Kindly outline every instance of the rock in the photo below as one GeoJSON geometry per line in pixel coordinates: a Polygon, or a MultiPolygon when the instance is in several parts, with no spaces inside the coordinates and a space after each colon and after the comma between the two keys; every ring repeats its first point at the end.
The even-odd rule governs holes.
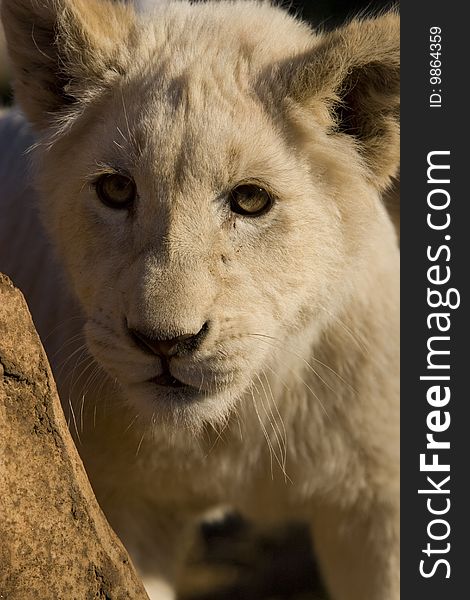
{"type": "Polygon", "coordinates": [[[93,599],[112,600],[130,599],[137,600],[148,598],[124,548],[107,522],[96,500],[67,427],[49,365],[22,295],[5,276],[0,274],[0,599],[17,600],[89,600],[93,599]]]}

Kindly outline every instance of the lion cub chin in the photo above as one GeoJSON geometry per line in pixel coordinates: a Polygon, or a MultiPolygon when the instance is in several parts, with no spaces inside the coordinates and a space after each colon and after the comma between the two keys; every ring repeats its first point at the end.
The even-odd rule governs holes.
{"type": "Polygon", "coordinates": [[[399,600],[398,246],[396,233],[382,197],[397,174],[399,155],[399,23],[395,13],[355,22],[328,33],[314,31],[279,8],[258,1],[159,4],[151,17],[137,14],[130,4],[100,0],[2,0],[1,11],[13,69],[16,98],[35,138],[32,156],[35,191],[18,192],[17,182],[24,169],[25,123],[19,114],[4,115],[0,136],[21,146],[14,168],[3,169],[8,218],[3,237],[23,235],[22,252],[8,255],[7,272],[24,282],[35,319],[48,347],[65,405],[71,402],[79,448],[100,503],[147,582],[152,599],[173,594],[194,524],[208,509],[227,504],[259,519],[297,518],[309,522],[323,578],[332,600],[399,600]],[[53,289],[53,251],[60,261],[64,287],[53,289]],[[35,229],[34,196],[50,246],[35,229]]]}

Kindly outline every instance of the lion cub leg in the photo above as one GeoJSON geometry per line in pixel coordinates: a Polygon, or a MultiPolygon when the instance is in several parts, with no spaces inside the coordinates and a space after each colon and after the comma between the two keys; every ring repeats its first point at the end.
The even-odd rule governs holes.
{"type": "Polygon", "coordinates": [[[122,520],[123,526],[117,529],[141,577],[150,600],[175,600],[178,581],[185,560],[194,535],[196,520],[187,516],[181,517],[177,511],[173,511],[167,507],[156,506],[152,512],[147,506],[143,505],[132,514],[125,516],[122,520]]]}
{"type": "Polygon", "coordinates": [[[326,586],[331,595],[331,600],[399,600],[399,507],[371,505],[366,512],[362,506],[347,509],[343,507],[323,505],[315,508],[315,515],[312,525],[315,549],[321,568],[326,586]]]}

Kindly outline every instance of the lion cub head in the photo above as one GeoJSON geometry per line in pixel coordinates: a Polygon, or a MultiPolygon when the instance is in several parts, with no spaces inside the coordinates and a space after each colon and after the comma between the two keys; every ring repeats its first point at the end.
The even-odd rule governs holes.
{"type": "Polygon", "coordinates": [[[86,338],[90,351],[140,411],[159,418],[194,424],[223,418],[260,375],[276,368],[281,346],[299,339],[299,356],[352,299],[356,283],[380,250],[381,240],[394,234],[379,196],[396,172],[398,159],[398,20],[394,14],[350,24],[335,32],[318,34],[281,10],[259,2],[168,3],[150,17],[139,17],[129,5],[101,0],[2,0],[2,13],[14,70],[17,99],[37,134],[36,164],[43,219],[59,251],[86,318],[86,338]]]}

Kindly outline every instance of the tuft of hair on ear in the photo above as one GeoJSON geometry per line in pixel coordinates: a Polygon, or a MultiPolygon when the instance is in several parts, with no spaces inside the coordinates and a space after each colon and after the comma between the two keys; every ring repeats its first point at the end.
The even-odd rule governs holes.
{"type": "Polygon", "coordinates": [[[352,136],[374,183],[380,189],[386,188],[397,174],[399,162],[400,51],[399,18],[395,11],[372,19],[355,20],[336,30],[321,35],[312,49],[281,66],[280,75],[286,96],[295,103],[310,107],[325,118],[327,126],[332,134],[352,136]]]}
{"type": "Polygon", "coordinates": [[[121,1],[101,0],[1,0],[0,8],[13,74],[13,85],[17,101],[35,129],[41,131],[60,121],[65,113],[71,114],[77,107],[93,98],[118,76],[125,72],[135,21],[135,13],[130,6],[121,1]]]}

